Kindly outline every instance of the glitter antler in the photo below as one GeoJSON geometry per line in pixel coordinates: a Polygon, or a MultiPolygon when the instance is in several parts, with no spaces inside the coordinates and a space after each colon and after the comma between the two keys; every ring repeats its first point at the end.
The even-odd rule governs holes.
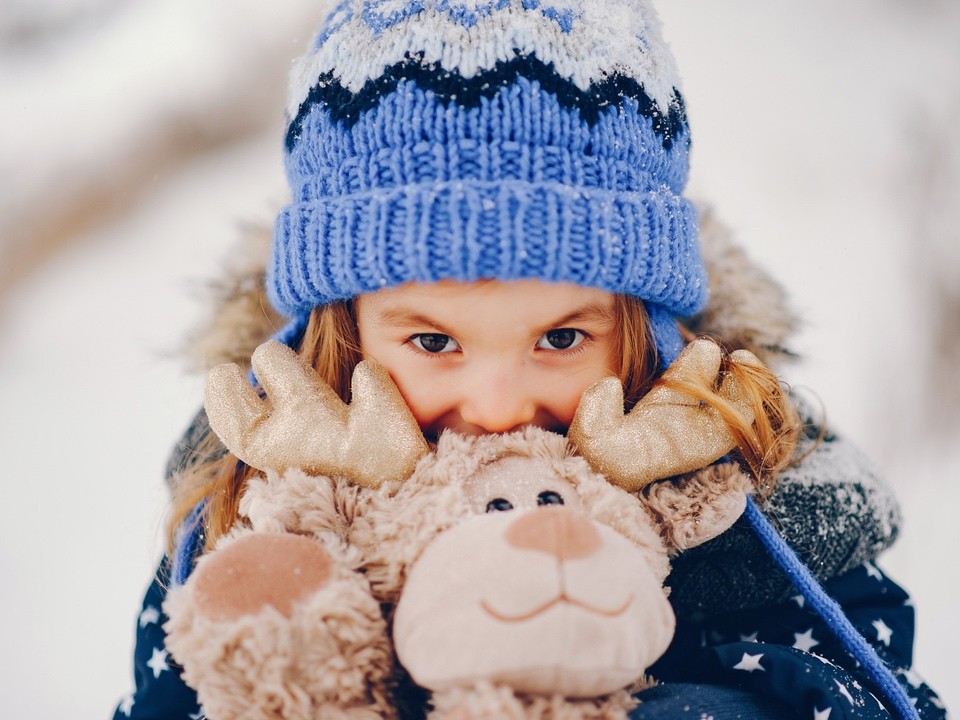
{"type": "Polygon", "coordinates": [[[427,442],[388,373],[379,365],[366,361],[357,365],[352,378],[352,401],[349,406],[291,349],[276,341],[270,341],[257,348],[252,357],[252,367],[269,400],[269,404],[257,394],[238,366],[231,363],[215,367],[208,373],[205,404],[211,427],[228,449],[244,462],[259,470],[283,470],[294,466],[309,473],[343,476],[364,487],[378,487],[383,481],[406,480],[419,458],[428,452],[427,442]]]}
{"type": "MultiPolygon", "coordinates": [[[[622,385],[617,378],[605,378],[584,393],[567,435],[593,467],[615,484],[628,490],[637,490],[653,481],[701,468],[717,460],[735,447],[735,442],[719,412],[678,389],[679,385],[713,388],[719,376],[722,357],[722,349],[710,339],[696,339],[664,373],[662,380],[625,415],[622,385]]],[[[735,375],[727,374],[721,381],[717,392],[742,419],[752,424],[755,416],[735,375]]],[[[739,350],[731,354],[730,361],[736,364],[760,365],[760,361],[749,351],[739,350]]]]}

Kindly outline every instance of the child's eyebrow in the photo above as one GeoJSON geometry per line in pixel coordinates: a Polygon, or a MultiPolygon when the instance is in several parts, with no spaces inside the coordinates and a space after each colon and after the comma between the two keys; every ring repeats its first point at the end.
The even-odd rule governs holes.
{"type": "Polygon", "coordinates": [[[604,304],[596,303],[590,303],[567,314],[556,320],[549,323],[549,328],[560,328],[568,325],[582,322],[613,323],[615,319],[615,314],[612,308],[604,304]]]}
{"type": "Polygon", "coordinates": [[[433,318],[411,309],[399,308],[390,308],[380,311],[376,317],[376,321],[380,326],[397,327],[428,327],[435,328],[438,333],[453,336],[452,332],[447,330],[444,325],[433,318]]]}

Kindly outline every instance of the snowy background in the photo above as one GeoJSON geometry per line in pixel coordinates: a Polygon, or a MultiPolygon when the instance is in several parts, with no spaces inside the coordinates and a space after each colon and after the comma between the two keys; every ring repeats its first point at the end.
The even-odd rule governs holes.
{"type": "MultiPolygon", "coordinates": [[[[186,331],[202,317],[202,286],[226,257],[242,223],[269,222],[286,194],[281,172],[282,111],[288,67],[316,29],[324,4],[297,0],[268,4],[251,0],[133,3],[116,0],[0,0],[0,430],[3,470],[0,516],[0,718],[105,718],[132,683],[130,658],[136,613],[159,552],[165,497],[162,472],[167,453],[200,402],[202,378],[189,374],[177,354],[186,331]]],[[[960,640],[960,566],[945,550],[956,545],[956,511],[960,501],[960,230],[960,4],[950,0],[859,0],[771,3],[764,0],[661,0],[661,14],[682,73],[694,137],[692,192],[712,203],[757,259],[784,281],[806,322],[797,344],[806,358],[787,373],[793,383],[811,388],[823,399],[834,426],[854,439],[883,466],[902,499],[906,518],[902,541],[885,557],[884,568],[913,592],[919,612],[917,666],[953,708],[960,707],[958,644],[960,640]]]]}

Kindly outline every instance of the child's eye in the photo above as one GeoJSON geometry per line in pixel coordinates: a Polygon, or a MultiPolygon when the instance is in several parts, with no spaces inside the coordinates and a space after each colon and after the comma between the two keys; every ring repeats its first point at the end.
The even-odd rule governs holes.
{"type": "Polygon", "coordinates": [[[537,349],[550,350],[566,350],[580,345],[586,337],[582,331],[570,328],[561,328],[548,331],[537,341],[537,349]]]}
{"type": "Polygon", "coordinates": [[[409,340],[415,347],[428,353],[437,354],[454,352],[460,349],[459,345],[455,339],[445,334],[431,333],[413,335],[409,340]]]}

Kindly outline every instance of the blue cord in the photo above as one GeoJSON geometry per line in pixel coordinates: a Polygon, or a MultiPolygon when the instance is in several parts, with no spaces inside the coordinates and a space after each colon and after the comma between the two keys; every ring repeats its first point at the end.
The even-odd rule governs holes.
{"type": "Polygon", "coordinates": [[[903,720],[919,720],[919,715],[902,686],[896,679],[889,668],[848,619],[839,604],[829,596],[807,568],[757,507],[752,498],[748,497],[745,516],[758,537],[772,556],[817,613],[836,635],[846,649],[862,666],[903,720]]]}
{"type": "Polygon", "coordinates": [[[293,347],[300,339],[304,333],[310,316],[310,312],[305,312],[294,316],[281,328],[271,338],[282,342],[289,347],[293,347]]]}
{"type": "Polygon", "coordinates": [[[178,586],[184,584],[191,573],[194,559],[200,551],[200,546],[203,536],[203,528],[202,515],[205,509],[206,501],[204,500],[197,504],[191,511],[180,527],[177,543],[171,569],[171,579],[174,586],[178,586]]]}

